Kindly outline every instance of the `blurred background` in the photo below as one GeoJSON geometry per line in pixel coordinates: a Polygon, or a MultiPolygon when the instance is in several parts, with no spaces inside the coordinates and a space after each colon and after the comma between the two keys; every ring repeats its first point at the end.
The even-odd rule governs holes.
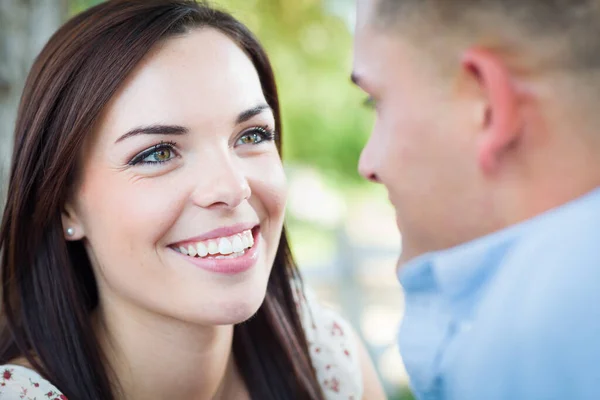
{"type": "MultiPolygon", "coordinates": [[[[383,188],[364,182],[356,171],[361,148],[367,140],[374,116],[372,111],[363,105],[365,96],[350,83],[354,0],[214,0],[210,3],[230,12],[247,25],[261,40],[273,62],[280,90],[283,120],[284,157],[290,186],[287,224],[295,256],[307,283],[325,303],[336,309],[352,323],[367,344],[390,399],[413,399],[407,387],[407,377],[395,343],[398,324],[402,316],[403,298],[395,274],[395,263],[400,251],[400,237],[396,230],[394,214],[383,188]]],[[[4,203],[15,116],[22,87],[32,61],[50,36],[67,18],[102,0],[0,0],[0,200],[4,203]]]]}

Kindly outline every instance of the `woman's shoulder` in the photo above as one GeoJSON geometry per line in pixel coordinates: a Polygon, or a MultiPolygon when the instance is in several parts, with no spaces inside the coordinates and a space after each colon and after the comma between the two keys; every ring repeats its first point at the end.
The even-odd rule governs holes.
{"type": "Polygon", "coordinates": [[[12,364],[0,365],[0,399],[17,400],[17,399],[32,400],[38,399],[63,400],[67,399],[58,389],[32,369],[20,365],[12,364]]]}
{"type": "Polygon", "coordinates": [[[363,390],[363,383],[358,339],[349,323],[338,313],[320,303],[312,290],[306,288],[302,290],[298,290],[296,295],[301,317],[309,347],[311,358],[319,380],[328,400],[354,399],[358,400],[362,398],[363,390]]]}

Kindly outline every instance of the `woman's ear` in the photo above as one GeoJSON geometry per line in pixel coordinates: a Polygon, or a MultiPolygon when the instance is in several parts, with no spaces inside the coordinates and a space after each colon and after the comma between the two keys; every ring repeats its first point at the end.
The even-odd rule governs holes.
{"type": "Polygon", "coordinates": [[[67,202],[63,209],[62,216],[62,220],[63,232],[65,236],[66,240],[71,241],[82,240],[85,236],[83,225],[79,216],[71,202],[67,202]]]}

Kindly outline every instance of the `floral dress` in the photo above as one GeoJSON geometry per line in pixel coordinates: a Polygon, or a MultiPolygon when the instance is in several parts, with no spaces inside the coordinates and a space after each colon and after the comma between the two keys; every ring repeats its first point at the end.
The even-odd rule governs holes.
{"type": "MultiPolygon", "coordinates": [[[[362,400],[363,385],[357,343],[354,335],[348,323],[336,313],[318,304],[313,293],[308,290],[304,296],[299,290],[296,297],[309,346],[310,353],[317,376],[327,400],[362,400]]],[[[7,364],[0,367],[0,400],[64,400],[68,399],[59,390],[33,370],[17,365],[7,364]]]]}
{"type": "Polygon", "coordinates": [[[1,377],[0,382],[0,399],[13,400],[21,399],[28,400],[68,400],[60,391],[34,371],[24,367],[16,365],[5,365],[0,368],[1,377]]]}

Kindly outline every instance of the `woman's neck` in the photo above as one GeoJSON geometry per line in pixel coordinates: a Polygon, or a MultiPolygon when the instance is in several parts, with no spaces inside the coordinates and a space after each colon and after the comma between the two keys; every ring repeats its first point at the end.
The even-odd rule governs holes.
{"type": "Polygon", "coordinates": [[[107,307],[98,309],[94,315],[95,328],[102,347],[120,386],[121,394],[116,398],[131,399],[212,399],[229,398],[230,390],[240,391],[243,385],[234,362],[232,351],[233,326],[199,326],[166,317],[162,317],[124,304],[113,304],[107,307]]]}

